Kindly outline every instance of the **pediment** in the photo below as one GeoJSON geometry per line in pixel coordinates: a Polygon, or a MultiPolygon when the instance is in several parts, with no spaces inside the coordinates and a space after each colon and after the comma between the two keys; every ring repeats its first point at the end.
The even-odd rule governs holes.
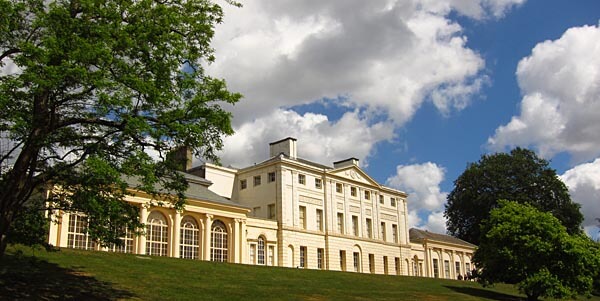
{"type": "Polygon", "coordinates": [[[374,186],[380,186],[380,184],[378,183],[362,170],[356,166],[348,166],[341,168],[335,169],[328,172],[329,175],[345,179],[351,182],[356,182],[374,186]]]}

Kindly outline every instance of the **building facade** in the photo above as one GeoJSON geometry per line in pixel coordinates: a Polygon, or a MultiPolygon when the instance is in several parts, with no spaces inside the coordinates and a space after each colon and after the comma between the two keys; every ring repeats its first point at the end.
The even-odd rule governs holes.
{"type": "MultiPolygon", "coordinates": [[[[265,161],[240,169],[222,167],[208,163],[185,172],[190,187],[186,193],[187,201],[184,211],[179,212],[169,208],[151,207],[149,197],[139,194],[126,200],[140,206],[140,217],[147,225],[145,235],[124,237],[125,247],[103,249],[149,255],[166,256],[237,263],[383,274],[433,277],[455,279],[473,268],[471,261],[475,246],[449,236],[408,228],[407,193],[380,185],[359,168],[359,159],[352,158],[334,163],[332,167],[297,158],[297,141],[292,137],[269,144],[270,157],[265,161]]],[[[74,214],[58,213],[59,222],[51,226],[49,242],[55,246],[95,249],[100,249],[87,239],[85,217],[74,214]]]]}

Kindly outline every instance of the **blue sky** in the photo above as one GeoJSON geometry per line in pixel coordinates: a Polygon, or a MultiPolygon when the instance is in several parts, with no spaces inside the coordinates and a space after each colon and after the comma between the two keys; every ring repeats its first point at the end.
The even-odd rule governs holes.
{"type": "Polygon", "coordinates": [[[224,23],[217,28],[214,44],[217,61],[208,68],[209,73],[226,79],[230,88],[245,95],[242,102],[233,107],[235,135],[226,139],[226,146],[221,156],[224,164],[240,167],[267,159],[267,143],[289,136],[298,137],[298,149],[302,157],[326,164],[350,157],[358,157],[364,170],[381,183],[410,193],[409,204],[411,226],[445,232],[442,214],[446,193],[452,190],[453,181],[463,172],[468,162],[475,162],[485,153],[508,150],[517,145],[531,148],[548,160],[570,188],[573,199],[582,204],[588,232],[597,235],[593,217],[600,217],[600,121],[595,113],[600,108],[600,1],[457,0],[453,1],[255,1],[241,1],[244,8],[226,7],[224,23]]]}

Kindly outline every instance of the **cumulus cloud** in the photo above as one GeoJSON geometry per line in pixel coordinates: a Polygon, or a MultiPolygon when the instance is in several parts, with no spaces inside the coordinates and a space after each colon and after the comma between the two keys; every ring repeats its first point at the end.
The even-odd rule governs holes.
{"type": "Polygon", "coordinates": [[[491,149],[498,150],[515,146],[536,146],[543,157],[551,157],[560,152],[569,152],[576,162],[591,160],[600,155],[600,120],[597,115],[600,110],[600,26],[583,26],[568,29],[558,40],[541,42],[535,46],[531,55],[519,61],[516,74],[523,96],[520,106],[521,111],[519,116],[513,116],[509,123],[497,128],[493,137],[488,138],[488,143],[491,149]]]}
{"type": "MultiPolygon", "coordinates": [[[[388,122],[371,123],[357,111],[347,112],[337,121],[330,121],[327,116],[321,114],[309,113],[302,115],[290,110],[280,109],[275,109],[267,116],[258,118],[239,127],[234,135],[224,139],[225,148],[220,156],[223,162],[237,167],[243,167],[266,160],[269,154],[268,144],[289,136],[297,138],[298,157],[331,166],[332,162],[354,157],[364,161],[373,151],[378,142],[394,139],[393,125],[388,122]]],[[[360,162],[363,166],[367,162],[360,162]]]]}
{"type": "Polygon", "coordinates": [[[560,176],[563,181],[568,187],[573,201],[581,204],[581,210],[584,215],[584,227],[587,233],[593,237],[597,237],[600,230],[597,226],[599,222],[595,219],[600,217],[600,158],[596,158],[593,162],[589,163],[581,164],[567,171],[560,176]]]}
{"type": "Polygon", "coordinates": [[[443,215],[443,208],[446,201],[447,193],[441,191],[440,185],[444,178],[446,169],[431,162],[409,165],[401,165],[397,166],[395,175],[387,179],[386,185],[409,193],[408,204],[410,226],[426,229],[435,232],[442,233],[446,233],[445,222],[443,215]]]}

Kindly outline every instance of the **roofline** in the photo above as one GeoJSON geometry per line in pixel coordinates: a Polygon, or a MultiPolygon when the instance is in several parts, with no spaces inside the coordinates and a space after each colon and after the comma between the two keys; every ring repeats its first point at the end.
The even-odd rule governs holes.
{"type": "Polygon", "coordinates": [[[284,141],[289,140],[297,141],[297,139],[293,137],[287,137],[285,138],[284,138],[280,140],[273,142],[269,143],[269,145],[272,145],[277,144],[284,141]]]}

